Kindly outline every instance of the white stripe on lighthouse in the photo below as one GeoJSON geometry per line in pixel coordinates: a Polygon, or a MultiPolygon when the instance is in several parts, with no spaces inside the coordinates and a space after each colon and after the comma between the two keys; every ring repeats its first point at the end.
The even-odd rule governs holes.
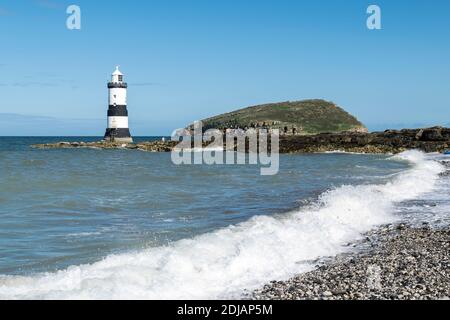
{"type": "Polygon", "coordinates": [[[124,88],[113,88],[109,89],[109,105],[127,105],[127,90],[124,88]]]}
{"type": "Polygon", "coordinates": [[[128,117],[108,117],[108,128],[111,129],[128,128],[129,123],[128,122],[128,117]]]}

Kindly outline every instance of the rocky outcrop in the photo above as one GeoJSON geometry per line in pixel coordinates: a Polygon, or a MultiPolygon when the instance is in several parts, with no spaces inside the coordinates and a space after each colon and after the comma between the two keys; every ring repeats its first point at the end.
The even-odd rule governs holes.
{"type": "Polygon", "coordinates": [[[136,143],[118,143],[103,141],[97,142],[63,142],[33,145],[32,147],[39,149],[75,149],[79,148],[94,149],[116,149],[133,150],[137,150],[149,152],[171,152],[174,147],[176,146],[176,142],[168,141],[155,141],[136,143]]]}
{"type": "MultiPolygon", "coordinates": [[[[362,153],[398,153],[410,149],[417,149],[427,152],[442,152],[450,148],[450,128],[434,127],[435,128],[417,129],[389,130],[382,132],[368,133],[354,132],[332,133],[326,133],[308,136],[284,136],[280,137],[280,153],[311,153],[335,151],[340,151],[362,153]]],[[[98,149],[123,149],[138,150],[152,152],[171,152],[178,143],[171,141],[155,141],[124,144],[101,141],[99,142],[64,142],[34,145],[33,147],[41,149],[93,148],[98,149]]]]}
{"type": "Polygon", "coordinates": [[[418,149],[427,152],[441,152],[449,148],[450,144],[450,128],[435,127],[433,128],[420,129],[386,130],[385,132],[365,133],[361,133],[347,132],[334,134],[332,133],[327,133],[311,136],[282,137],[280,141],[280,153],[315,152],[338,151],[365,153],[398,153],[410,149],[418,149]]]}

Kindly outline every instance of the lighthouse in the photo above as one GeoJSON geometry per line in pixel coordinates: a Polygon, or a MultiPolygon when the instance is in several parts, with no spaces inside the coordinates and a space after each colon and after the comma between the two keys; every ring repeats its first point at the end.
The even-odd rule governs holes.
{"type": "Polygon", "coordinates": [[[118,65],[113,73],[111,80],[108,84],[109,96],[109,103],[107,127],[106,133],[104,138],[106,141],[130,143],[133,142],[129,129],[127,103],[127,84],[124,80],[123,74],[120,71],[118,65]]]}

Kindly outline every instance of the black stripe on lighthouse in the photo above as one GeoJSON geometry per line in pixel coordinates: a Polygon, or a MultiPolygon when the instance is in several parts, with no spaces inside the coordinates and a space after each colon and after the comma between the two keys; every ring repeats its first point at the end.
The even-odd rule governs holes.
{"type": "Polygon", "coordinates": [[[128,86],[127,83],[118,83],[110,82],[108,83],[108,87],[109,89],[116,88],[125,88],[125,90],[128,86]]]}
{"type": "Polygon", "coordinates": [[[117,129],[108,128],[106,131],[105,138],[109,140],[116,139],[124,139],[131,138],[131,134],[129,128],[115,128],[117,129]]]}
{"type": "Polygon", "coordinates": [[[108,115],[108,117],[128,117],[128,113],[127,106],[123,105],[121,106],[109,106],[108,115]]]}

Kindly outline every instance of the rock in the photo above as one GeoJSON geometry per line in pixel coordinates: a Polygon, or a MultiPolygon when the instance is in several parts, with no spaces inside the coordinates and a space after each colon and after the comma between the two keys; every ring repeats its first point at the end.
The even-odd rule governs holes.
{"type": "Polygon", "coordinates": [[[129,144],[109,142],[103,140],[96,142],[61,142],[49,144],[39,144],[31,146],[38,149],[54,149],[65,148],[63,149],[72,148],[80,148],[103,149],[122,149],[139,150],[151,152],[170,152],[176,146],[177,142],[168,141],[164,142],[160,141],[140,143],[139,144],[129,143],[129,144]]]}
{"type": "Polygon", "coordinates": [[[428,129],[407,129],[399,131],[395,130],[388,130],[384,132],[366,133],[358,133],[348,132],[329,134],[323,134],[308,136],[303,136],[281,137],[280,142],[280,153],[314,152],[341,151],[361,153],[398,153],[410,149],[419,149],[428,152],[442,152],[450,142],[450,129],[442,128],[430,128],[428,129]]]}
{"type": "Polygon", "coordinates": [[[445,140],[445,139],[442,134],[442,128],[438,127],[434,127],[436,128],[431,128],[422,130],[422,134],[420,136],[419,140],[422,141],[440,141],[445,140]]]}
{"type": "Polygon", "coordinates": [[[326,291],[321,294],[325,297],[329,297],[333,296],[332,292],[328,291],[326,291]]]}

